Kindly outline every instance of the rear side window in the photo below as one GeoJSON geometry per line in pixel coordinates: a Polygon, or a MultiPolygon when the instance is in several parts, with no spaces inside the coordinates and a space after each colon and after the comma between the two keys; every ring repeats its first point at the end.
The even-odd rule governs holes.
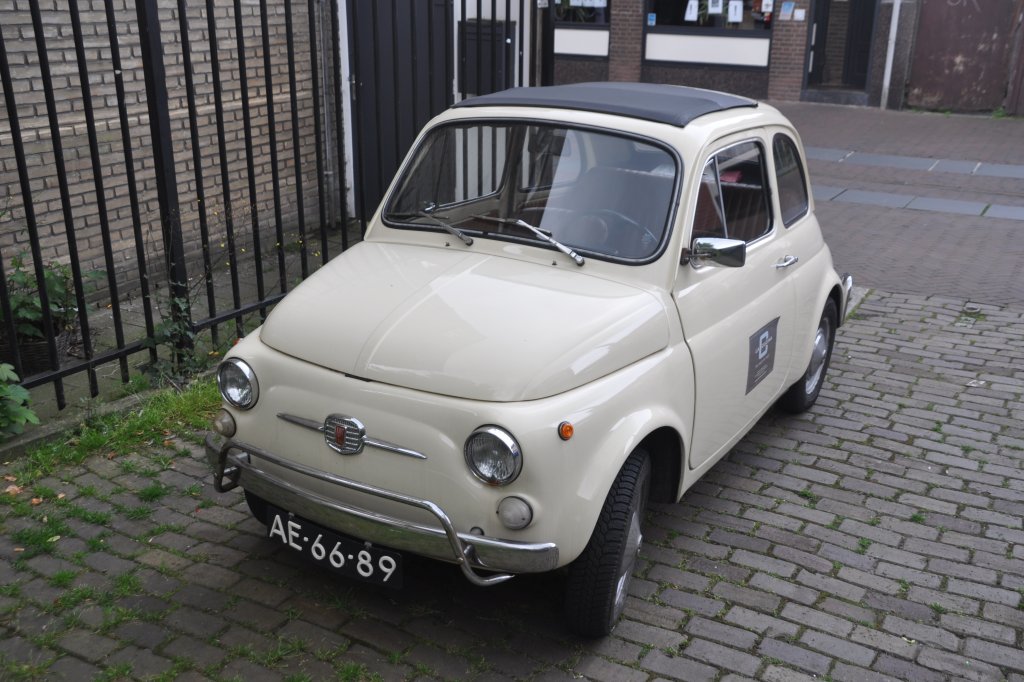
{"type": "Polygon", "coordinates": [[[787,227],[807,213],[809,204],[806,183],[806,175],[796,145],[792,139],[783,134],[777,134],[773,141],[773,152],[780,205],[783,222],[787,227]]]}
{"type": "Polygon", "coordinates": [[[698,193],[695,219],[692,231],[693,238],[706,237],[724,237],[751,242],[771,232],[772,224],[768,198],[768,185],[766,181],[766,165],[762,146],[754,142],[743,142],[719,151],[706,163],[698,193]]]}

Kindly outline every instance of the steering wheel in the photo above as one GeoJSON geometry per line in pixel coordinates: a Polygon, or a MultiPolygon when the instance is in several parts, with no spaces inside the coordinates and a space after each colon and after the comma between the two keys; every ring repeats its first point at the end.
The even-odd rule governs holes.
{"type": "MultiPolygon", "coordinates": [[[[581,217],[592,216],[603,221],[609,228],[609,241],[620,243],[625,240],[613,240],[612,236],[616,234],[626,234],[630,237],[629,241],[638,246],[649,244],[652,251],[660,239],[647,228],[632,218],[620,212],[605,207],[584,212],[581,217]]],[[[619,249],[614,249],[617,256],[619,249]]]]}

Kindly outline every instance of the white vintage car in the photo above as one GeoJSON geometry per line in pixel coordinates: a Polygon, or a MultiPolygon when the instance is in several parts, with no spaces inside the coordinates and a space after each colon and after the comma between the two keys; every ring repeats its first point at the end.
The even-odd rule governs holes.
{"type": "Polygon", "coordinates": [[[418,138],[361,243],[338,256],[280,302],[263,325],[240,342],[218,369],[224,404],[206,446],[218,490],[243,487],[252,512],[267,525],[269,538],[351,578],[400,586],[405,552],[456,563],[474,585],[494,585],[518,574],[565,569],[567,625],[583,635],[606,635],[620,617],[640,544],[646,500],[674,503],[776,403],[795,412],[812,406],[822,387],[837,329],[843,320],[853,280],[837,274],[815,216],[799,137],[789,122],[771,106],[723,93],[649,84],[595,83],[510,90],[462,101],[430,122],[418,138]]]}

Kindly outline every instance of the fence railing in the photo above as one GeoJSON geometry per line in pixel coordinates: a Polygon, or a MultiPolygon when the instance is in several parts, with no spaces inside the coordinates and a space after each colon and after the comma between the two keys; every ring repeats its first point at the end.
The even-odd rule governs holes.
{"type": "Polygon", "coordinates": [[[4,10],[0,24],[0,85],[3,95],[0,140],[0,361],[12,363],[28,388],[52,383],[58,408],[67,405],[65,381],[84,375],[89,395],[98,395],[98,369],[115,362],[121,382],[129,379],[129,358],[136,354],[156,364],[159,344],[185,350],[198,332],[209,329],[214,349],[243,333],[246,316],[261,316],[295,284],[349,243],[344,195],[345,166],[338,149],[342,131],[340,48],[337,0],[177,1],[175,6],[154,0],[50,3],[29,0],[4,10]]]}

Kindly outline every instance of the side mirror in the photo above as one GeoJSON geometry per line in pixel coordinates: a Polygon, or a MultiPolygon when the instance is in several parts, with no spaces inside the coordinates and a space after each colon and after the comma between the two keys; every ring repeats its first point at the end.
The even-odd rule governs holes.
{"type": "Polygon", "coordinates": [[[682,262],[689,262],[692,266],[697,267],[706,264],[710,264],[725,267],[741,267],[745,264],[746,248],[746,242],[742,240],[719,238],[704,237],[695,239],[691,249],[684,250],[682,262]]]}

